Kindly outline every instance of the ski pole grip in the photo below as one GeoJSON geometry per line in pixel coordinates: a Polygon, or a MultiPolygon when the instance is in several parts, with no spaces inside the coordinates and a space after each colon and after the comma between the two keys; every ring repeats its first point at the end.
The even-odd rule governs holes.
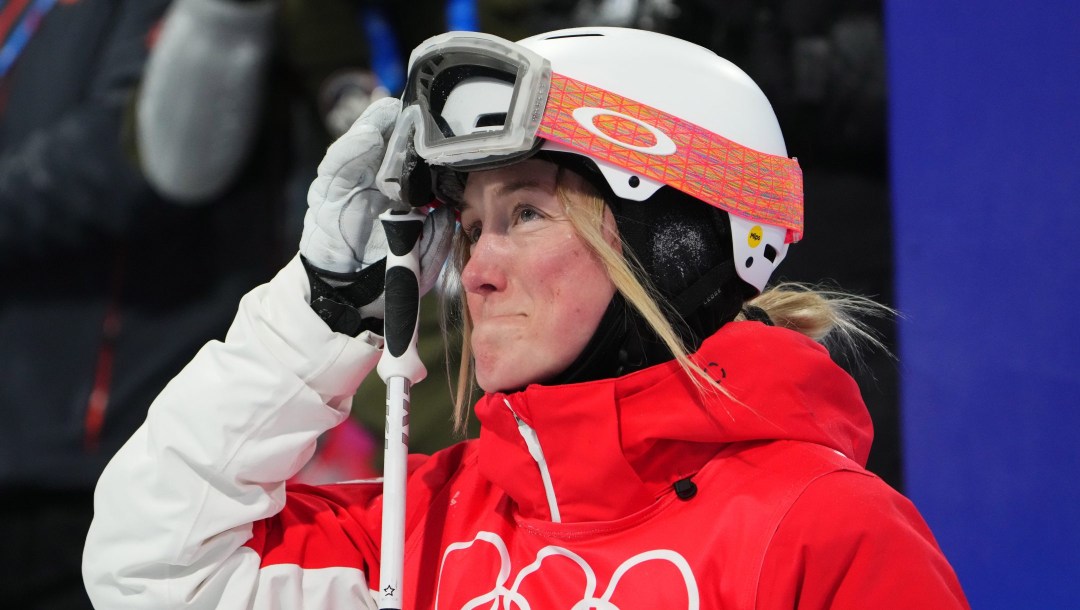
{"type": "Polygon", "coordinates": [[[385,304],[384,333],[385,347],[377,368],[378,373],[384,381],[396,376],[406,378],[412,383],[420,382],[426,375],[426,369],[419,357],[416,349],[419,308],[419,247],[425,216],[419,212],[411,209],[407,211],[389,210],[380,215],[388,246],[385,276],[385,304]]]}

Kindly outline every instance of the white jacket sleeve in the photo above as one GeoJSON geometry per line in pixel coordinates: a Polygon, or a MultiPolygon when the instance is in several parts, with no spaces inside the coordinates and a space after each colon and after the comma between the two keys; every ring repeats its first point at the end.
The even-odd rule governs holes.
{"type": "Polygon", "coordinates": [[[312,456],[317,436],[345,419],[359,382],[376,366],[382,339],[366,332],[355,338],[331,332],[308,306],[308,280],[297,257],[270,282],[246,295],[225,341],[208,343],[152,404],[146,421],[108,465],[95,491],[95,516],[85,546],[83,572],[89,594],[97,608],[225,608],[374,607],[362,570],[346,567],[310,578],[286,566],[260,571],[260,557],[244,544],[252,535],[252,522],[278,514],[285,502],[284,482],[312,456]]]}

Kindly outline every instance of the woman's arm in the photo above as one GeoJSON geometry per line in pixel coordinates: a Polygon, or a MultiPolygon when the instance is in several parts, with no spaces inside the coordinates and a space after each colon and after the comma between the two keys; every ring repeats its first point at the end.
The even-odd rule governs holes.
{"type": "Polygon", "coordinates": [[[282,567],[260,573],[259,541],[252,541],[253,523],[278,513],[285,503],[284,481],[297,472],[312,454],[317,436],[346,418],[351,398],[361,380],[377,363],[382,339],[365,331],[356,338],[332,332],[308,305],[309,280],[298,259],[294,259],[275,279],[246,295],[225,341],[208,343],[155,401],[144,424],[111,461],[100,480],[95,495],[95,515],[84,553],[84,580],[97,608],[209,608],[288,607],[300,598],[329,607],[346,602],[361,608],[372,604],[361,565],[344,568],[320,580],[282,567]]]}

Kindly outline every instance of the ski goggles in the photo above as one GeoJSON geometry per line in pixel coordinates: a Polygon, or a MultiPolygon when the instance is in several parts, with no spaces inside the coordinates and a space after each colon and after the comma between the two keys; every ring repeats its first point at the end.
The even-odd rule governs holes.
{"type": "Polygon", "coordinates": [[[730,213],[787,229],[787,242],[799,241],[803,230],[802,172],[796,160],[753,150],[668,113],[602,88],[553,72],[549,61],[526,47],[485,33],[451,32],[427,40],[413,52],[400,115],[378,175],[379,188],[392,197],[416,206],[429,204],[432,193],[446,200],[432,184],[431,167],[466,172],[501,167],[530,157],[547,141],[580,153],[599,163],[608,163],[658,183],[665,184],[730,213]]]}

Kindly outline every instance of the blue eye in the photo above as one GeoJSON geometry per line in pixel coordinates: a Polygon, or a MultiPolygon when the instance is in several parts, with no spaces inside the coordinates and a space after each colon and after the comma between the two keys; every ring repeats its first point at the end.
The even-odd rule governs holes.
{"type": "Polygon", "coordinates": [[[476,223],[468,227],[465,227],[463,233],[470,244],[475,244],[479,239],[481,235],[481,227],[479,223],[476,223]]]}
{"type": "Polygon", "coordinates": [[[523,222],[530,222],[530,221],[542,218],[542,214],[532,207],[521,203],[518,207],[515,214],[518,221],[523,222]]]}

